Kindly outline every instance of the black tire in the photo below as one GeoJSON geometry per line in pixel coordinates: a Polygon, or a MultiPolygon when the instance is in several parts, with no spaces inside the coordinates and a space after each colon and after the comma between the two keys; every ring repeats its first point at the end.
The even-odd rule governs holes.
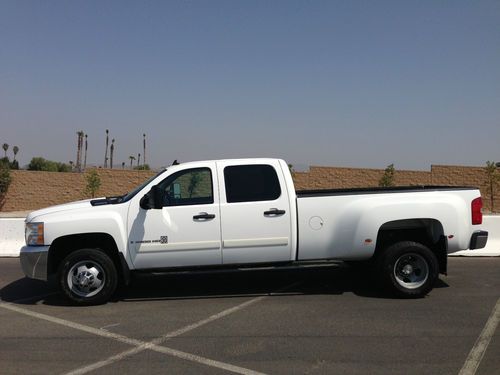
{"type": "Polygon", "coordinates": [[[437,259],[434,253],[427,247],[420,243],[409,241],[404,241],[393,244],[383,251],[379,259],[379,270],[381,279],[385,287],[393,294],[399,297],[406,298],[421,298],[428,294],[433,288],[438,277],[439,267],[437,259]]]}
{"type": "Polygon", "coordinates": [[[108,255],[102,251],[97,249],[82,249],[70,253],[62,262],[59,268],[58,277],[59,284],[64,294],[74,303],[81,306],[88,305],[95,305],[107,302],[116,290],[118,282],[118,274],[115,265],[108,255]]]}

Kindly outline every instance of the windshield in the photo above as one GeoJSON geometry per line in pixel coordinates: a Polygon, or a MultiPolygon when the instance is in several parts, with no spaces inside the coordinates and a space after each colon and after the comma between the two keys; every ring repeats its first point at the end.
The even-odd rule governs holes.
{"type": "Polygon", "coordinates": [[[125,194],[120,201],[121,202],[125,202],[131,199],[140,191],[152,181],[160,175],[164,173],[167,170],[165,169],[150,178],[130,192],[125,194]]]}

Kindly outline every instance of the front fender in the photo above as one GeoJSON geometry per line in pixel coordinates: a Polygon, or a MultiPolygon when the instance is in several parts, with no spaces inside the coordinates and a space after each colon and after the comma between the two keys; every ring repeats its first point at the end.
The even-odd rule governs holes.
{"type": "Polygon", "coordinates": [[[37,219],[44,222],[44,229],[45,245],[50,245],[57,239],[65,236],[86,234],[91,233],[104,233],[110,235],[115,242],[118,250],[127,260],[127,244],[126,213],[129,205],[107,205],[109,206],[87,208],[76,212],[66,212],[59,214],[46,215],[37,219]]]}

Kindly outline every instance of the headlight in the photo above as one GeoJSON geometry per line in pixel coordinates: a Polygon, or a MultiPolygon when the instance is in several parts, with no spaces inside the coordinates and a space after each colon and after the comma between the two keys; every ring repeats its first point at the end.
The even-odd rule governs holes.
{"type": "Polygon", "coordinates": [[[44,224],[40,222],[38,223],[27,223],[25,226],[25,241],[28,246],[37,246],[44,245],[44,224]]]}

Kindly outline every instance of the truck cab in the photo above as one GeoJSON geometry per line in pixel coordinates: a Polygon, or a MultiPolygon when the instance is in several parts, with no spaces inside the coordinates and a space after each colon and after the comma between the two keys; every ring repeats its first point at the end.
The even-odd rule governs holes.
{"type": "Polygon", "coordinates": [[[284,161],[277,160],[255,159],[244,162],[237,160],[187,163],[173,168],[155,182],[149,192],[140,199],[133,199],[128,210],[128,240],[130,263],[137,269],[272,262],[282,262],[294,259],[296,231],[292,224],[296,210],[293,190],[289,193],[283,168],[288,168],[284,161]]]}

